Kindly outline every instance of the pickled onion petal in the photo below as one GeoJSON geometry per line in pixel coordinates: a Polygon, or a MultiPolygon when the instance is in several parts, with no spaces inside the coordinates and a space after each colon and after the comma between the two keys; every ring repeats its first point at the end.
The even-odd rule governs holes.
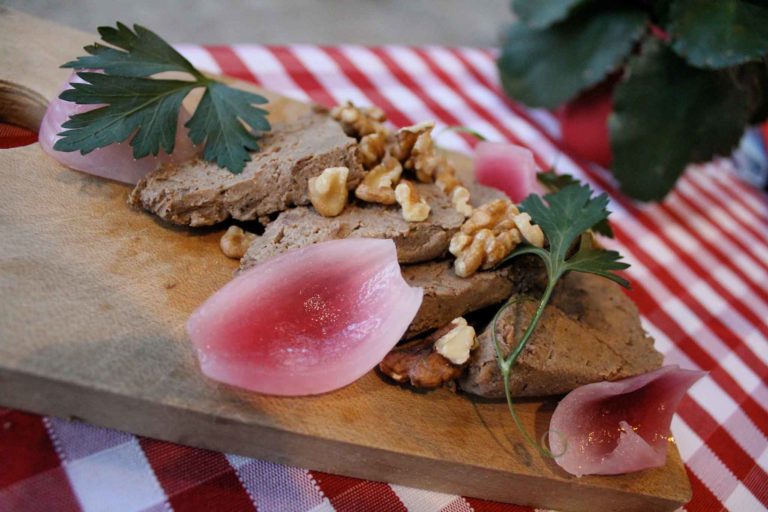
{"type": "Polygon", "coordinates": [[[391,240],[346,239],[326,242],[291,251],[269,260],[241,274],[213,295],[191,315],[187,323],[187,332],[197,351],[202,372],[214,380],[265,394],[297,396],[324,393],[350,384],[375,367],[400,339],[416,314],[422,301],[422,289],[410,287],[402,277],[394,244],[391,240]]]}
{"type": "Polygon", "coordinates": [[[62,164],[76,170],[130,184],[136,184],[142,177],[162,163],[181,163],[194,157],[198,152],[187,135],[187,130],[183,125],[191,117],[183,106],[180,110],[173,154],[169,155],[161,150],[157,157],[149,156],[137,160],[133,158],[132,149],[128,141],[107,146],[83,155],[78,151],[70,152],[58,151],[52,148],[59,138],[58,134],[66,129],[61,126],[73,115],[96,109],[103,105],[81,105],[59,99],[58,94],[68,88],[70,83],[81,83],[85,82],[73,72],[54,99],[50,102],[41,123],[38,140],[43,150],[62,164]]]}
{"type": "Polygon", "coordinates": [[[676,408],[686,392],[705,372],[680,369],[677,365],[670,365],[648,373],[614,382],[601,382],[582,386],[569,393],[557,406],[551,419],[548,437],[552,452],[556,454],[555,461],[566,471],[577,476],[594,474],[605,475],[621,474],[664,465],[668,446],[671,439],[670,424],[676,408]]]}
{"type": "Polygon", "coordinates": [[[474,162],[474,171],[475,177],[479,183],[498,189],[505,193],[513,202],[518,203],[532,193],[539,193],[539,188],[537,187],[536,174],[539,170],[534,160],[532,152],[524,147],[509,143],[491,142],[479,142],[476,147],[474,162]]]}

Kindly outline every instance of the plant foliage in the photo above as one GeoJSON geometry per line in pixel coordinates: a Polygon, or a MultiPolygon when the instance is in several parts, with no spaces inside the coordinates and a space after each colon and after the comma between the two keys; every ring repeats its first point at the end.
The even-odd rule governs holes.
{"type": "Polygon", "coordinates": [[[689,163],[705,161],[717,155],[730,155],[748,125],[768,119],[768,2],[761,0],[649,0],[645,1],[561,0],[513,0],[513,7],[520,20],[508,30],[498,62],[502,83],[508,95],[531,106],[554,108],[572,99],[610,75],[620,77],[614,92],[614,109],[609,123],[614,173],[622,189],[632,197],[644,200],[659,200],[667,194],[689,163]]]}

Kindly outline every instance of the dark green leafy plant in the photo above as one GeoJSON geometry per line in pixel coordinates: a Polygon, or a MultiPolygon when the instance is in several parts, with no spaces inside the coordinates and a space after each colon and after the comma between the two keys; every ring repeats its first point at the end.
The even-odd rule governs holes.
{"type": "Polygon", "coordinates": [[[204,75],[160,37],[144,27],[135,24],[133,30],[118,21],[116,28],[103,26],[98,29],[103,41],[113,46],[96,43],[84,48],[88,54],[61,66],[66,68],[103,70],[103,74],[83,71],[76,73],[86,83],[74,83],[60,95],[61,99],[79,104],[106,104],[100,108],[72,116],[63,126],[65,130],[53,148],[60,151],[78,151],[85,154],[102,147],[129,139],[135,159],[158,154],[161,149],[168,153],[173,152],[180,106],[183,100],[194,88],[205,88],[202,99],[186,125],[193,144],[205,144],[203,158],[238,174],[250,158],[249,151],[258,150],[257,138],[260,133],[270,130],[266,111],[254,106],[268,101],[262,96],[231,87],[204,75]],[[178,80],[151,78],[155,74],[171,71],[189,74],[193,80],[178,80]]]}
{"type": "Polygon", "coordinates": [[[738,143],[747,125],[765,121],[768,117],[768,1],[754,0],[513,0],[513,8],[520,20],[507,30],[498,64],[504,89],[513,98],[534,107],[555,108],[610,77],[619,77],[613,96],[614,104],[608,127],[613,158],[613,171],[623,191],[633,197],[643,200],[660,200],[672,188],[687,164],[707,161],[718,155],[728,155],[738,143]]]}

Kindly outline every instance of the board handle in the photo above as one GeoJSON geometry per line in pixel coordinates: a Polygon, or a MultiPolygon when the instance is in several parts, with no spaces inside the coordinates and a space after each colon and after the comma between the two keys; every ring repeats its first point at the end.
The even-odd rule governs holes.
{"type": "Polygon", "coordinates": [[[57,95],[72,70],[60,68],[60,65],[82,54],[84,46],[98,39],[98,35],[85,33],[44,20],[15,10],[0,6],[0,69],[0,122],[10,123],[37,132],[48,102],[57,95]]]}
{"type": "Polygon", "coordinates": [[[11,124],[33,131],[37,133],[47,106],[47,100],[40,94],[22,85],[0,79],[0,122],[11,124]]]}

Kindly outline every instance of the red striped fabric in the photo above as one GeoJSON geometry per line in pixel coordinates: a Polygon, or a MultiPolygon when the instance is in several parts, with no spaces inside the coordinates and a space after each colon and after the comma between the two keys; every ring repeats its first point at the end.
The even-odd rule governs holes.
{"type": "Polygon", "coordinates": [[[4,149],[23,146],[31,144],[37,141],[37,134],[29,130],[13,125],[2,123],[0,123],[0,149],[4,149]]]}
{"type": "Polygon", "coordinates": [[[168,498],[169,504],[176,512],[206,510],[234,511],[249,510],[255,506],[241,484],[235,471],[223,454],[150,439],[141,439],[140,444],[155,474],[168,498]]]}
{"type": "MultiPolygon", "coordinates": [[[[204,47],[187,45],[179,49],[197,66],[260,84],[285,95],[330,106],[346,100],[381,106],[398,127],[431,118],[440,126],[464,124],[495,140],[504,140],[529,146],[541,167],[556,163],[558,169],[586,180],[611,197],[616,246],[633,265],[627,272],[635,287],[631,294],[666,361],[710,372],[685,396],[672,426],[691,481],[694,499],[684,508],[690,512],[721,510],[745,511],[768,510],[768,218],[768,196],[738,180],[729,160],[721,160],[689,170],[671,195],[659,205],[639,205],[620,194],[609,172],[569,154],[560,138],[558,121],[549,113],[526,108],[507,99],[499,88],[492,50],[432,47],[425,48],[298,45],[273,47],[250,45],[204,47]]],[[[271,510],[500,511],[519,512],[533,509],[355,479],[175,445],[90,426],[0,409],[0,510],[271,510]]],[[[476,141],[455,133],[444,133],[438,142],[449,149],[470,153],[476,141]]]]}

